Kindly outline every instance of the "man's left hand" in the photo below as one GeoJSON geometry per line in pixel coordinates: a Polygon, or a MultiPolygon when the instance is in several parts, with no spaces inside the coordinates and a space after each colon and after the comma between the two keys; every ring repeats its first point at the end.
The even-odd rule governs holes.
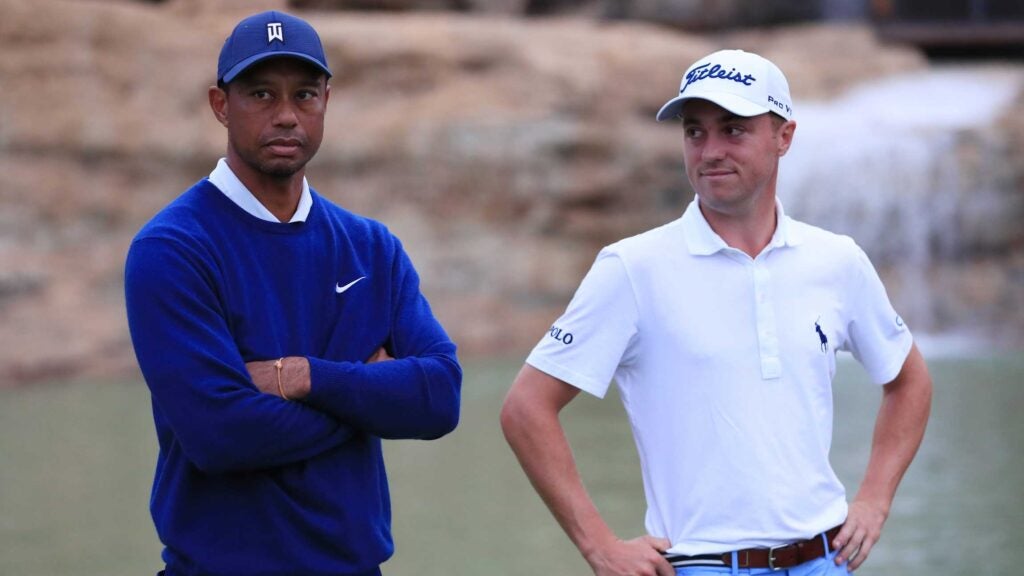
{"type": "Polygon", "coordinates": [[[850,504],[847,518],[843,527],[831,544],[833,548],[838,551],[835,561],[837,565],[841,565],[844,561],[849,561],[848,568],[851,572],[857,569],[867,559],[873,546],[880,538],[882,527],[887,517],[887,512],[884,507],[868,502],[856,501],[850,504]]]}

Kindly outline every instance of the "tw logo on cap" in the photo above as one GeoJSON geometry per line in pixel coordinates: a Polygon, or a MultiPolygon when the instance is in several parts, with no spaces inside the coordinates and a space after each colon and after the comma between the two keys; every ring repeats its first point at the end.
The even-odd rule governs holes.
{"type": "Polygon", "coordinates": [[[284,42],[283,31],[283,26],[281,22],[271,22],[267,24],[267,37],[268,35],[267,43],[269,44],[275,40],[275,39],[283,43],[284,42]]]}

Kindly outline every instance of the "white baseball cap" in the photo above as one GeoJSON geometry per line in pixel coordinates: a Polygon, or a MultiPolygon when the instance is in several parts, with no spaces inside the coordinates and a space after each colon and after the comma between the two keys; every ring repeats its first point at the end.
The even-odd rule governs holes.
{"type": "Polygon", "coordinates": [[[788,83],[782,71],[772,62],[756,54],[739,50],[722,50],[711,54],[697,61],[687,70],[680,83],[679,95],[671,99],[661,108],[656,117],[658,121],[678,117],[686,100],[696,98],[708,100],[737,115],[747,117],[773,112],[788,120],[793,117],[792,103],[788,83]]]}

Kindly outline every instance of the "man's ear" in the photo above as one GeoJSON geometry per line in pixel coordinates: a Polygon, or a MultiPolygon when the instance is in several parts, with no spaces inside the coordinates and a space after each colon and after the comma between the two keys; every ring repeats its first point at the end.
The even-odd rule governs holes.
{"type": "Polygon", "coordinates": [[[778,156],[781,157],[787,153],[792,143],[792,141],[796,128],[796,121],[790,120],[783,124],[779,129],[779,141],[778,156]]]}
{"type": "Polygon", "coordinates": [[[218,86],[211,86],[208,91],[208,97],[210,106],[217,120],[227,128],[228,122],[227,118],[228,106],[228,100],[226,91],[218,86]]]}

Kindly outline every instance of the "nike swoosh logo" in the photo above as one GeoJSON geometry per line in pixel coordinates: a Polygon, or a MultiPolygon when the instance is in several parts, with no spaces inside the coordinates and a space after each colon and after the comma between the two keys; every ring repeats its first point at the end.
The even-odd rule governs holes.
{"type": "Polygon", "coordinates": [[[365,275],[343,286],[342,287],[339,283],[336,287],[336,294],[340,294],[346,291],[354,285],[361,280],[365,278],[365,275]]]}

